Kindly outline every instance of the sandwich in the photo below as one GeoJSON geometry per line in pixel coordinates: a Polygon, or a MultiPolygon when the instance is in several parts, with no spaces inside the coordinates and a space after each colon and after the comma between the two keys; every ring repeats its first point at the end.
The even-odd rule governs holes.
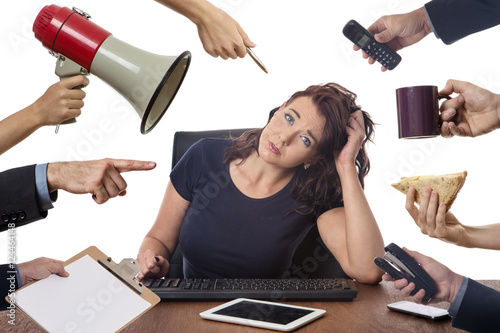
{"type": "Polygon", "coordinates": [[[422,194],[425,188],[429,187],[434,191],[438,193],[439,203],[446,203],[446,210],[448,211],[456,198],[464,183],[467,175],[467,171],[462,171],[464,172],[443,175],[435,176],[434,175],[424,176],[402,177],[399,183],[390,184],[395,188],[406,195],[410,187],[414,187],[416,191],[415,196],[415,202],[420,205],[422,194]]]}

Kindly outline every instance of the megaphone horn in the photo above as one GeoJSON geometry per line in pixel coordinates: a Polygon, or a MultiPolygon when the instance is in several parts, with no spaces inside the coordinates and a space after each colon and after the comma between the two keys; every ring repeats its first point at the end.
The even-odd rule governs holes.
{"type": "Polygon", "coordinates": [[[140,129],[142,134],[146,134],[154,128],[170,105],[183,81],[191,61],[191,54],[188,50],[177,56],[163,56],[147,52],[126,43],[112,36],[112,34],[89,20],[90,16],[82,11],[74,8],[60,7],[56,5],[49,5],[42,9],[34,22],[33,29],[36,38],[54,55],[61,55],[71,60],[90,73],[100,78],[116,90],[131,103],[142,120],[140,129]]]}

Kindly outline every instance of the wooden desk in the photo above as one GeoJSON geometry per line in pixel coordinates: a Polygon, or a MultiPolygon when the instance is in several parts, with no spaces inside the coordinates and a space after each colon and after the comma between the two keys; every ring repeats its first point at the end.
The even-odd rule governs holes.
{"type": "MultiPolygon", "coordinates": [[[[451,327],[451,319],[433,321],[387,310],[386,305],[403,299],[398,291],[394,289],[392,283],[383,282],[376,286],[357,284],[358,296],[351,302],[289,302],[297,305],[321,308],[327,311],[325,316],[295,331],[300,333],[315,332],[416,332],[420,333],[431,332],[465,332],[451,327]]],[[[172,332],[176,333],[187,332],[212,332],[216,333],[225,332],[249,332],[253,333],[276,332],[262,329],[206,320],[200,318],[199,313],[223,302],[161,302],[126,328],[123,332],[172,332]]],[[[44,332],[38,326],[18,311],[16,315],[16,326],[13,327],[7,323],[7,317],[0,313],[0,332],[14,332],[33,333],[44,332]]],[[[500,291],[500,280],[489,280],[480,282],[500,291]]],[[[438,303],[433,306],[448,308],[448,303],[438,303]]]]}

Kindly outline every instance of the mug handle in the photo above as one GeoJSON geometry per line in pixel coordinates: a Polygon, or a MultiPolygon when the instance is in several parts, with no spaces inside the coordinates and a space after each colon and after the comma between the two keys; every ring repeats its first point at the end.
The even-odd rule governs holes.
{"type": "MultiPolygon", "coordinates": [[[[452,99],[452,97],[448,95],[444,94],[439,94],[438,96],[438,100],[440,100],[444,98],[448,100],[451,99],[452,99]]],[[[458,111],[455,115],[450,121],[455,123],[456,125],[456,121],[458,120],[458,111]]],[[[441,124],[441,119],[440,122],[441,124]]]]}

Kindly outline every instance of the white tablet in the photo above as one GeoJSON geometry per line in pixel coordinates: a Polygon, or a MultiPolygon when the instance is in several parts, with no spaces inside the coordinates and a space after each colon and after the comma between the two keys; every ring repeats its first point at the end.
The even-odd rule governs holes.
{"type": "Polygon", "coordinates": [[[325,310],[264,301],[243,298],[239,298],[234,300],[200,313],[201,318],[263,328],[281,331],[291,331],[312,321],[320,317],[325,314],[325,310]]]}

